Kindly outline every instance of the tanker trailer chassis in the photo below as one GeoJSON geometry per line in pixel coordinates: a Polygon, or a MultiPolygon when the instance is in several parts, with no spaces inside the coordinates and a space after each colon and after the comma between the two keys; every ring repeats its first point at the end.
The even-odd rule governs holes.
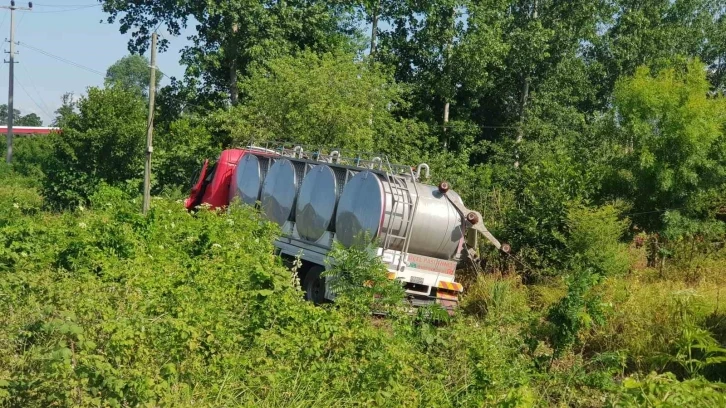
{"type": "MultiPolygon", "coordinates": [[[[265,217],[279,225],[283,234],[274,242],[278,252],[289,259],[298,258],[303,262],[299,270],[302,286],[308,300],[318,303],[334,299],[335,295],[321,274],[333,262],[328,255],[336,241],[347,247],[360,243],[378,242],[377,253],[388,269],[388,278],[400,281],[412,306],[420,306],[437,303],[449,310],[455,308],[463,288],[455,279],[456,266],[466,257],[474,257],[472,241],[479,232],[500,250],[501,245],[484,227],[479,213],[467,209],[457,194],[445,183],[435,186],[420,183],[421,175],[428,177],[429,167],[423,163],[416,168],[391,164],[384,155],[363,154],[343,155],[340,151],[306,147],[278,142],[269,142],[241,149],[226,150],[221,157],[239,157],[236,165],[219,170],[228,180],[216,181],[218,185],[229,186],[219,194],[228,194],[226,202],[238,199],[244,204],[258,206],[265,217]],[[360,242],[363,236],[368,242],[360,242]]],[[[193,192],[187,203],[188,209],[199,203],[193,192]]],[[[217,180],[217,175],[208,175],[207,180],[217,180]]]]}

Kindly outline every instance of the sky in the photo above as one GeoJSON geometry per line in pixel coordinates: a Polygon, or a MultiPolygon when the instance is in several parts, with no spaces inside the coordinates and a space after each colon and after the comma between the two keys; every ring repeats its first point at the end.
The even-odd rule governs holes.
{"type": "MultiPolygon", "coordinates": [[[[102,11],[98,2],[94,0],[42,0],[40,4],[33,2],[33,11],[15,11],[15,41],[21,44],[16,46],[15,86],[14,99],[15,109],[19,109],[23,115],[33,112],[42,117],[44,125],[49,125],[55,116],[54,112],[61,104],[61,98],[64,93],[71,92],[77,96],[84,94],[88,86],[102,86],[106,69],[116,61],[128,54],[127,44],[130,34],[121,35],[118,22],[112,25],[105,22],[108,15],[102,11]],[[91,69],[90,71],[46,55],[52,55],[91,69]]],[[[180,50],[189,43],[185,34],[178,37],[164,36],[171,41],[167,52],[157,54],[157,67],[167,75],[161,81],[162,86],[168,83],[168,76],[182,77],[184,68],[179,65],[180,50]]],[[[0,8],[0,37],[3,41],[3,51],[9,51],[10,10],[0,8]]],[[[7,103],[8,85],[8,64],[0,64],[0,104],[7,103]]],[[[9,5],[9,0],[0,0],[0,6],[9,5]]],[[[27,6],[27,2],[16,1],[16,6],[27,6]]],[[[7,54],[2,56],[7,60],[7,54]]]]}

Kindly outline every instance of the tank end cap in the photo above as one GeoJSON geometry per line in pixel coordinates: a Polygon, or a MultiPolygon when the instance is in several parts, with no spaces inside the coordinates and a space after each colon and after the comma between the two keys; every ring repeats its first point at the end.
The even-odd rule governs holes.
{"type": "Polygon", "coordinates": [[[449,191],[450,187],[449,183],[445,181],[443,181],[439,184],[438,188],[441,193],[445,194],[449,191]]]}
{"type": "Polygon", "coordinates": [[[507,243],[503,243],[501,247],[501,251],[505,253],[509,253],[511,251],[511,247],[510,244],[507,243]]]}

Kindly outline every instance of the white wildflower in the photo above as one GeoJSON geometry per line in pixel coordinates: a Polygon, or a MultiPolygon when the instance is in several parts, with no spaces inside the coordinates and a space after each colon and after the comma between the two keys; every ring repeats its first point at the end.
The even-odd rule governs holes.
{"type": "Polygon", "coordinates": [[[14,203],[13,206],[15,209],[19,209],[19,207],[20,207],[18,203],[14,203]]]}
{"type": "Polygon", "coordinates": [[[82,212],[85,211],[85,207],[83,205],[79,205],[78,208],[78,210],[82,212]]]}
{"type": "Polygon", "coordinates": [[[87,223],[81,222],[77,225],[82,229],[86,229],[87,225],[85,224],[87,223]]]}
{"type": "Polygon", "coordinates": [[[214,248],[220,248],[223,246],[219,245],[221,244],[215,243],[211,246],[214,248]]]}

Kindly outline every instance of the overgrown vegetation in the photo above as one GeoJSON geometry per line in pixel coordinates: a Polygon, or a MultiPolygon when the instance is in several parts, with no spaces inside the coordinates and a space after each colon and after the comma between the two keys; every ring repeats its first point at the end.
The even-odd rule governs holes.
{"type": "Polygon", "coordinates": [[[79,99],[66,94],[55,122],[63,132],[47,137],[17,138],[13,166],[0,165],[0,346],[0,401],[7,406],[710,406],[726,406],[726,319],[721,302],[726,273],[726,10],[722,1],[521,0],[397,2],[105,1],[102,9],[131,36],[130,52],[146,51],[149,34],[161,26],[174,35],[193,20],[198,23],[180,59],[187,72],[159,89],[156,112],[152,213],[139,216],[139,194],[147,120],[146,77],[141,57],[125,58],[110,70],[106,88],[91,88],[79,99]],[[455,318],[435,307],[410,313],[401,302],[401,291],[368,248],[336,249],[328,272],[339,301],[317,307],[305,302],[297,280],[271,252],[276,230],[248,208],[188,214],[179,202],[201,162],[223,149],[263,138],[384,152],[394,162],[430,164],[434,183],[447,179],[469,207],[480,211],[493,235],[513,246],[511,258],[481,246],[482,262],[456,275],[466,288],[455,318]]]}
{"type": "Polygon", "coordinates": [[[401,304],[401,288],[385,278],[385,270],[368,248],[336,249],[336,263],[329,274],[337,281],[338,302],[317,307],[304,300],[298,282],[273,253],[271,244],[278,230],[251,209],[234,207],[228,212],[202,211],[188,214],[178,201],[157,198],[148,217],[141,216],[139,199],[102,184],[90,198],[90,208],[76,207],[61,213],[48,213],[31,180],[3,166],[3,184],[0,188],[0,295],[2,299],[0,342],[7,351],[0,358],[0,401],[9,406],[116,406],[133,405],[192,406],[470,406],[493,405],[522,406],[630,406],[664,401],[666,405],[721,406],[725,401],[721,381],[726,373],[725,323],[719,303],[725,253],[716,254],[719,265],[694,286],[683,274],[660,278],[657,269],[641,268],[626,275],[620,268],[606,267],[594,246],[645,259],[645,250],[618,246],[617,239],[623,230],[608,223],[595,234],[592,228],[612,216],[612,207],[593,211],[571,210],[570,225],[574,237],[572,271],[562,287],[559,283],[524,285],[514,275],[479,275],[467,289],[462,308],[454,318],[430,308],[409,315],[401,304]]]}

